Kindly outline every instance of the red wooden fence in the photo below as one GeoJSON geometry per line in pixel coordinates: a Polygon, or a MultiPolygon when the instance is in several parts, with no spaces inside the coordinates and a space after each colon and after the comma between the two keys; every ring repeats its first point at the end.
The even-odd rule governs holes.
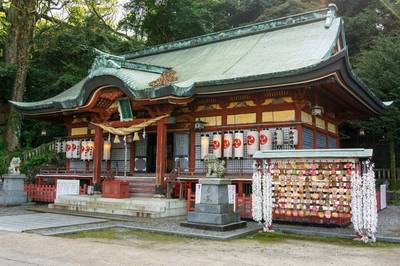
{"type": "MultiPolygon", "coordinates": [[[[24,188],[27,193],[28,199],[29,197],[32,201],[39,202],[45,202],[52,203],[55,201],[56,195],[56,185],[49,185],[29,184],[25,184],[24,188]]],[[[86,184],[82,187],[80,187],[80,194],[86,194],[87,188],[86,184]]]]}

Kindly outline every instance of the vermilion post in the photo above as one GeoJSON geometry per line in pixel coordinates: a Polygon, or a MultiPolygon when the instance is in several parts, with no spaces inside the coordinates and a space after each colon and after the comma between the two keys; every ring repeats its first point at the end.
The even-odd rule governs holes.
{"type": "Polygon", "coordinates": [[[167,130],[166,119],[161,119],[157,124],[157,135],[156,158],[156,194],[164,194],[164,175],[166,163],[166,156],[167,134],[167,130]]]}
{"type": "Polygon", "coordinates": [[[96,126],[95,129],[94,147],[93,162],[93,181],[95,189],[95,191],[100,191],[101,183],[101,167],[103,152],[103,130],[99,127],[96,126]]]}

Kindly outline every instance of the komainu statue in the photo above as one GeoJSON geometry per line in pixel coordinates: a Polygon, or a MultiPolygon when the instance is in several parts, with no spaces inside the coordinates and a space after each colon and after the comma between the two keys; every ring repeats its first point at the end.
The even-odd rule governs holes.
{"type": "Polygon", "coordinates": [[[207,172],[206,177],[213,177],[220,178],[224,178],[226,170],[225,167],[225,161],[219,161],[217,157],[215,155],[211,154],[208,155],[204,157],[204,162],[207,168],[207,172]]]}
{"type": "Polygon", "coordinates": [[[9,174],[20,174],[20,169],[21,159],[18,157],[13,157],[10,163],[10,165],[8,169],[9,174]]]}

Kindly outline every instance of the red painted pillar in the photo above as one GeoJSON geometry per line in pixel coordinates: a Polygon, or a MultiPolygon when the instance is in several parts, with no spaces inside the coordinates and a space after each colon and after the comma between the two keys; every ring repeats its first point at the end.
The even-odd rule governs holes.
{"type": "Polygon", "coordinates": [[[103,130],[99,127],[96,126],[95,129],[94,147],[93,162],[93,181],[95,189],[95,191],[100,191],[101,183],[101,166],[103,154],[103,130]]]}
{"type": "Polygon", "coordinates": [[[164,194],[164,176],[166,164],[166,160],[167,138],[167,128],[166,119],[161,119],[157,124],[157,135],[156,158],[156,194],[164,194]]]}

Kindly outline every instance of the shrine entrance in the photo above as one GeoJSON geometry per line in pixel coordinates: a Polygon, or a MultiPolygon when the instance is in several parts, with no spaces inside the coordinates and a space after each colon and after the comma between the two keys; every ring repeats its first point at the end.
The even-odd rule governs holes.
{"type": "MultiPolygon", "coordinates": [[[[157,150],[156,152],[157,142],[157,134],[155,133],[151,133],[146,137],[147,139],[147,173],[156,173],[156,156],[157,150]]],[[[168,133],[167,135],[166,156],[166,167],[165,172],[168,173],[172,171],[174,167],[174,156],[175,152],[174,149],[175,146],[174,141],[174,133],[168,133]]]]}

